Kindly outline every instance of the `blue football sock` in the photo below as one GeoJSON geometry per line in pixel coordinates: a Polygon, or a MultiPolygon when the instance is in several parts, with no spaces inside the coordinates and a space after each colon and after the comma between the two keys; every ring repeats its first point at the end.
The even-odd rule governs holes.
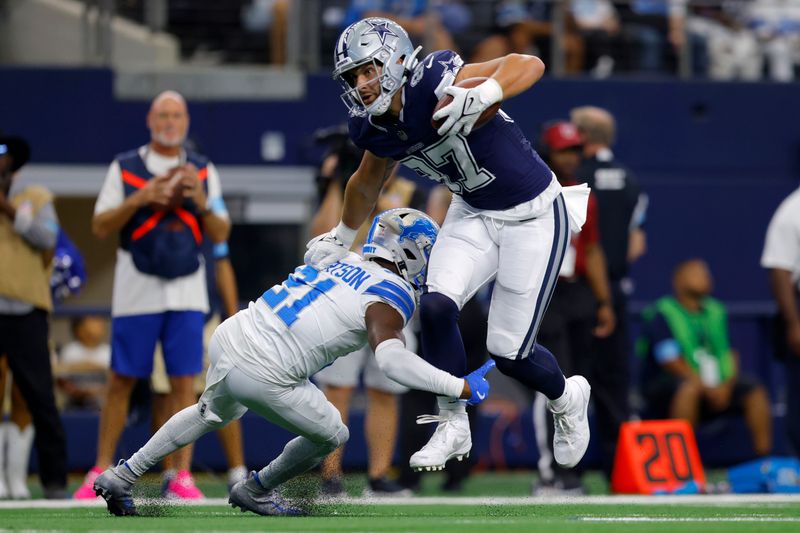
{"type": "Polygon", "coordinates": [[[439,293],[425,293],[421,296],[420,307],[422,354],[426,361],[438,368],[459,377],[466,374],[466,354],[458,324],[459,310],[455,302],[446,296],[439,293]]]}
{"type": "Polygon", "coordinates": [[[516,359],[510,359],[492,355],[498,369],[504,374],[515,379],[525,385],[544,394],[551,400],[555,400],[563,394],[565,386],[565,379],[556,359],[548,349],[539,344],[535,344],[534,348],[527,357],[516,359]]]}

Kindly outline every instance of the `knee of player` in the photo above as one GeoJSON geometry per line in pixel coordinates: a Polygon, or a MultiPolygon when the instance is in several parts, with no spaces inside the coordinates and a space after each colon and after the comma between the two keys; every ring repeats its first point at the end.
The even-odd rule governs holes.
{"type": "Polygon", "coordinates": [[[202,422],[209,430],[215,430],[220,429],[231,420],[224,420],[214,412],[209,411],[207,407],[202,402],[198,402],[195,407],[197,408],[202,422]]]}
{"type": "Polygon", "coordinates": [[[513,376],[514,374],[514,369],[517,363],[517,360],[494,355],[491,355],[492,359],[496,362],[496,368],[502,373],[506,375],[513,376]]]}
{"type": "Polygon", "coordinates": [[[423,327],[430,326],[437,326],[443,322],[458,321],[459,311],[457,304],[450,298],[440,293],[426,293],[421,296],[420,303],[420,317],[423,327]]]}
{"type": "Polygon", "coordinates": [[[336,449],[343,445],[348,441],[350,436],[348,427],[342,423],[337,429],[337,430],[327,441],[327,443],[330,447],[331,451],[336,449]]]}
{"type": "Polygon", "coordinates": [[[204,418],[204,423],[213,430],[217,430],[222,429],[226,424],[227,426],[228,421],[225,421],[216,419],[212,419],[204,418]]]}
{"type": "Polygon", "coordinates": [[[501,359],[506,355],[510,356],[510,359],[514,359],[519,349],[519,344],[511,339],[500,335],[494,335],[490,334],[487,338],[487,349],[492,356],[501,359]]]}

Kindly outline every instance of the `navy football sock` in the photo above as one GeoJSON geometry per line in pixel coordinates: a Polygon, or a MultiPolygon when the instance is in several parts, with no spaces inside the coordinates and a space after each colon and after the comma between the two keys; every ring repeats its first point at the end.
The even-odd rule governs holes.
{"type": "Polygon", "coordinates": [[[459,377],[466,375],[466,354],[458,324],[459,310],[455,302],[446,296],[439,293],[426,293],[421,296],[420,307],[422,354],[427,362],[438,368],[459,377]]]}
{"type": "Polygon", "coordinates": [[[510,359],[496,356],[492,356],[496,363],[498,369],[504,374],[517,380],[523,384],[546,395],[551,400],[555,400],[563,394],[565,386],[565,379],[556,359],[548,349],[539,344],[535,344],[531,353],[526,357],[518,359],[510,359]]]}

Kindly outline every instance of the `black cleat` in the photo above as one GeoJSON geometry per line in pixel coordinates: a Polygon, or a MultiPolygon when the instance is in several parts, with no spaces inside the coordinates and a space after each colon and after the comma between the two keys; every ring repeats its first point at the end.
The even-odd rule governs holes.
{"type": "Polygon", "coordinates": [[[239,508],[242,512],[248,511],[265,516],[300,516],[306,513],[294,506],[274,489],[265,491],[257,480],[257,474],[254,470],[247,479],[240,481],[234,485],[230,492],[229,503],[233,508],[239,508]]]}
{"type": "Polygon", "coordinates": [[[119,476],[116,472],[117,467],[105,470],[94,482],[93,487],[96,495],[106,500],[108,511],[117,516],[132,516],[137,515],[137,511],[133,499],[131,491],[133,484],[119,476]]]}

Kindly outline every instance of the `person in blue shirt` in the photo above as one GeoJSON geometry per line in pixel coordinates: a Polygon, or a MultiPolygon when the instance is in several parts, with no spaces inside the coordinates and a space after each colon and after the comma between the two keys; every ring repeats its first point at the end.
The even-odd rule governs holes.
{"type": "MultiPolygon", "coordinates": [[[[567,468],[578,464],[588,445],[589,431],[586,413],[591,387],[581,375],[565,379],[553,355],[536,341],[538,328],[555,285],[571,231],[578,231],[585,220],[588,186],[562,187],[511,117],[501,110],[478,129],[475,124],[489,107],[529,89],[544,73],[544,63],[535,56],[512,54],[483,63],[465,64],[457,53],[449,50],[436,51],[421,60],[404,29],[388,19],[366,18],[346,28],[336,43],[334,76],[343,86],[342,98],[349,109],[349,130],[352,141],[365,151],[359,167],[347,183],[341,223],[331,231],[310,241],[305,263],[322,270],[346,255],[355,238],[357,229],[373,209],[382,186],[398,162],[447,187],[455,194],[438,240],[433,248],[426,288],[420,299],[423,354],[436,367],[457,374],[465,371],[465,351],[457,323],[460,309],[480,288],[495,280],[488,321],[487,347],[499,370],[533,389],[543,392],[555,417],[554,458],[567,468]],[[472,88],[458,87],[459,81],[480,77],[486,79],[472,88]],[[447,94],[453,101],[434,113],[435,105],[447,94]],[[435,128],[431,120],[443,121],[435,128]]],[[[423,417],[418,421],[439,423],[430,441],[409,459],[412,469],[437,470],[452,458],[463,459],[472,447],[464,402],[439,397],[439,416],[423,417]]]]}

